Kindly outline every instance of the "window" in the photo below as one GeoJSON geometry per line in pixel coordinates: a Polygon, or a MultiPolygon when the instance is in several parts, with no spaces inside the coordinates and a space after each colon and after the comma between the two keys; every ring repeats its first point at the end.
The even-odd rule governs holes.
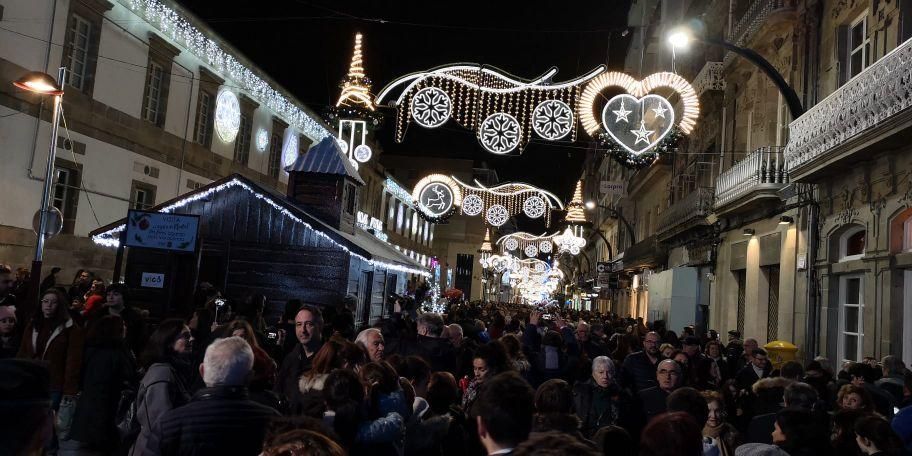
{"type": "Polygon", "coordinates": [[[69,55],[65,65],[69,71],[68,84],[79,90],[84,90],[87,86],[86,81],[90,76],[89,71],[90,45],[94,27],[92,23],[80,15],[74,14],[71,19],[67,37],[69,45],[69,55]]]}
{"type": "Polygon", "coordinates": [[[396,228],[395,231],[400,234],[402,234],[403,225],[404,211],[405,207],[401,204],[397,204],[396,228]]]}
{"type": "Polygon", "coordinates": [[[251,117],[245,113],[241,113],[238,134],[235,142],[234,157],[234,161],[243,165],[247,165],[249,157],[250,144],[252,127],[251,117]]]}
{"type": "MultiPolygon", "coordinates": [[[[210,93],[201,90],[199,93],[198,108],[197,113],[195,141],[200,144],[206,147],[210,146],[211,142],[213,119],[213,97],[210,93]]],[[[276,145],[274,140],[273,145],[276,145]]]]}
{"type": "Polygon", "coordinates": [[[164,71],[161,65],[155,62],[150,62],[147,74],[146,96],[144,101],[143,118],[146,120],[158,125],[159,119],[163,117],[162,107],[163,107],[162,99],[164,78],[164,71]]]}
{"type": "Polygon", "coordinates": [[[65,160],[58,159],[55,163],[54,185],[51,194],[51,205],[59,210],[63,216],[63,225],[62,232],[68,234],[72,234],[74,230],[76,217],[79,194],[81,183],[81,169],[79,165],[65,160]]]}
{"type": "Polygon", "coordinates": [[[281,134],[273,133],[270,143],[270,150],[268,160],[268,175],[274,178],[278,178],[279,174],[281,156],[282,142],[282,138],[281,134]]]}
{"type": "Polygon", "coordinates": [[[390,195],[389,195],[387,199],[388,214],[387,217],[388,221],[387,222],[387,226],[392,226],[395,218],[395,209],[397,205],[397,200],[390,195]]]}
{"type": "Polygon", "coordinates": [[[839,261],[846,261],[859,259],[865,254],[865,242],[866,230],[861,225],[850,228],[841,235],[839,241],[839,261]]]}
{"type": "Polygon", "coordinates": [[[152,185],[136,181],[134,181],[132,185],[130,203],[131,209],[146,210],[155,205],[155,199],[156,187],[152,185]]]}
{"type": "Polygon", "coordinates": [[[345,213],[351,215],[355,214],[356,207],[356,203],[357,193],[356,188],[354,185],[346,183],[344,189],[345,213]]]}
{"type": "Polygon", "coordinates": [[[849,67],[849,78],[854,77],[862,71],[869,65],[870,55],[870,40],[867,32],[867,18],[868,16],[867,11],[850,24],[849,31],[848,41],[849,57],[848,63],[849,67]]]}
{"type": "Polygon", "coordinates": [[[839,277],[839,325],[838,356],[841,361],[857,361],[862,359],[863,341],[863,277],[859,275],[849,275],[839,277]]]}

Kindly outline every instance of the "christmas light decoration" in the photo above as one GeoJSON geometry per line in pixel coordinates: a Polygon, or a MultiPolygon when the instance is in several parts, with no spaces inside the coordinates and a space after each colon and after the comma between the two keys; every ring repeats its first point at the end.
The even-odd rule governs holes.
{"type": "Polygon", "coordinates": [[[257,131],[256,138],[256,147],[258,151],[263,152],[265,151],[268,145],[269,141],[269,133],[265,129],[261,128],[257,131]]]}
{"type": "Polygon", "coordinates": [[[585,210],[582,199],[582,181],[578,181],[571,201],[567,206],[567,216],[565,217],[565,221],[576,224],[577,223],[586,223],[585,210]]]}
{"type": "Polygon", "coordinates": [[[284,168],[293,165],[300,154],[298,136],[297,132],[290,129],[286,129],[284,142],[282,152],[284,168]]]}
{"type": "Polygon", "coordinates": [[[237,57],[221,48],[217,42],[197,28],[180,12],[158,0],[117,0],[123,5],[162,34],[192,55],[199,59],[234,86],[245,92],[262,106],[269,109],[293,127],[301,131],[315,143],[332,134],[323,125],[293,99],[275,88],[257,73],[240,62],[237,57]]]}
{"type": "Polygon", "coordinates": [[[384,187],[391,193],[399,199],[409,205],[413,204],[412,196],[410,192],[400,186],[400,185],[390,178],[386,178],[384,182],[384,187]]]}
{"type": "Polygon", "coordinates": [[[573,114],[576,107],[582,85],[606,70],[603,65],[578,78],[561,83],[549,82],[558,69],[552,68],[539,77],[531,80],[521,80],[493,67],[476,64],[455,64],[402,76],[389,84],[377,95],[376,104],[384,104],[397,109],[395,140],[402,142],[407,126],[413,121],[423,126],[433,128],[441,125],[451,118],[464,128],[476,131],[480,142],[487,151],[500,154],[523,148],[529,142],[533,130],[545,140],[557,140],[568,136],[576,140],[576,124],[573,114]],[[393,92],[399,92],[395,98],[393,92]]]}
{"type": "Polygon", "coordinates": [[[568,226],[564,232],[554,237],[554,242],[557,246],[560,253],[571,253],[572,255],[576,255],[580,253],[582,247],[586,246],[587,240],[581,235],[582,227],[568,226]]]}
{"type": "Polygon", "coordinates": [[[550,224],[551,211],[556,208],[563,209],[561,201],[553,194],[545,190],[523,183],[506,183],[489,188],[475,180],[475,186],[464,183],[455,178],[438,174],[434,174],[419,181],[412,193],[413,200],[422,204],[418,206],[418,211],[424,218],[435,223],[442,221],[454,214],[457,207],[461,206],[464,215],[472,216],[484,214],[489,225],[500,226],[513,216],[524,213],[531,218],[538,218],[544,216],[546,224],[550,224]],[[449,201],[449,194],[458,195],[457,202],[453,205],[447,204],[441,206],[442,201],[449,201]],[[447,191],[439,187],[435,190],[429,189],[432,183],[442,184],[451,190],[447,191]],[[432,199],[428,202],[417,198],[419,190],[432,199]]]}
{"type": "Polygon", "coordinates": [[[674,125],[674,112],[668,100],[658,95],[649,94],[639,99],[627,94],[623,94],[613,97],[604,107],[602,113],[602,123],[606,131],[616,143],[620,145],[632,154],[637,155],[652,149],[670,132],[674,125]],[[632,111],[624,111],[628,105],[632,107],[632,111]],[[618,113],[624,113],[623,118],[618,113]],[[635,116],[631,120],[630,115],[635,116]]]}
{"type": "Polygon", "coordinates": [[[216,110],[214,122],[216,131],[218,135],[224,142],[228,143],[233,142],[237,135],[240,125],[240,108],[237,96],[229,90],[222,90],[219,94],[216,101],[216,110]]]}
{"type": "Polygon", "coordinates": [[[356,147],[353,154],[354,158],[357,162],[364,163],[368,162],[372,156],[372,149],[366,144],[361,144],[356,147]]]}
{"type": "Polygon", "coordinates": [[[519,247],[519,243],[517,239],[511,237],[507,239],[504,243],[504,248],[509,251],[513,251],[517,249],[519,247]]]}
{"type": "Polygon", "coordinates": [[[418,213],[427,220],[436,223],[449,217],[455,213],[456,209],[460,207],[462,202],[462,189],[454,178],[440,174],[432,174],[421,179],[416,185],[412,193],[412,197],[418,213]]]}
{"type": "Polygon", "coordinates": [[[537,246],[533,244],[529,244],[531,245],[526,246],[524,250],[524,253],[529,257],[535,257],[538,255],[539,251],[537,246]]]}
{"type": "MultiPolygon", "coordinates": [[[[189,195],[157,210],[161,213],[171,213],[194,202],[202,200],[208,200],[214,195],[235,187],[240,188],[277,210],[283,217],[303,226],[321,238],[344,251],[352,257],[358,259],[378,268],[387,270],[419,275],[430,278],[430,273],[426,270],[409,267],[377,260],[369,259],[359,254],[353,252],[345,245],[340,243],[322,231],[316,229],[310,224],[293,213],[284,206],[264,194],[258,192],[248,185],[237,178],[233,178],[223,183],[189,195]]],[[[121,224],[109,230],[92,236],[92,240],[99,245],[110,247],[119,247],[119,233],[125,229],[125,225],[121,224]]]]}
{"type": "Polygon", "coordinates": [[[497,244],[501,245],[504,252],[520,249],[524,251],[530,246],[535,247],[540,253],[550,253],[553,248],[554,237],[560,233],[556,233],[549,235],[535,235],[525,232],[517,232],[505,235],[498,239],[497,244]]]}
{"type": "Polygon", "coordinates": [[[370,111],[374,111],[373,97],[370,91],[370,82],[365,75],[362,63],[362,34],[358,32],[355,36],[355,41],[353,53],[349,71],[346,80],[343,81],[341,93],[335,107],[345,106],[354,107],[359,107],[370,111]]]}

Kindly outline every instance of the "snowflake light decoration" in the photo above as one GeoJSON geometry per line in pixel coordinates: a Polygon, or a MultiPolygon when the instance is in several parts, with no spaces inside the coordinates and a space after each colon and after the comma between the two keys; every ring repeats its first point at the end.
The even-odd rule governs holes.
{"type": "Polygon", "coordinates": [[[482,199],[478,195],[472,194],[466,196],[463,200],[462,210],[465,215],[474,216],[480,214],[483,210],[484,203],[482,199]]]}
{"type": "Polygon", "coordinates": [[[283,158],[283,162],[286,167],[293,165],[295,161],[300,153],[299,148],[298,135],[295,131],[290,131],[286,136],[285,142],[282,150],[283,158]]]}
{"type": "Polygon", "coordinates": [[[536,273],[543,273],[545,270],[545,264],[542,262],[538,262],[534,264],[533,268],[536,273]]]}
{"type": "Polygon", "coordinates": [[[573,112],[569,105],[559,100],[547,100],[538,104],[533,111],[533,130],[540,136],[545,139],[554,141],[566,137],[572,130],[574,119],[573,112]]]}
{"type": "Polygon", "coordinates": [[[499,204],[496,204],[489,207],[486,213],[486,218],[489,223],[493,226],[500,226],[506,223],[509,218],[509,213],[507,209],[503,206],[499,204]]]}
{"type": "Polygon", "coordinates": [[[546,253],[546,254],[551,252],[553,248],[553,244],[549,241],[542,241],[539,245],[539,249],[542,253],[546,253]]]}
{"type": "Polygon", "coordinates": [[[216,102],[216,110],[214,122],[216,131],[223,142],[230,143],[235,139],[239,130],[240,124],[240,108],[237,96],[229,90],[223,90],[218,96],[216,102]]]}
{"type": "Polygon", "coordinates": [[[269,135],[266,130],[261,128],[257,131],[256,138],[256,148],[261,152],[265,151],[268,145],[269,141],[269,135]]]}
{"type": "Polygon", "coordinates": [[[365,163],[371,159],[372,155],[372,149],[366,144],[362,144],[355,147],[354,152],[354,159],[361,163],[365,163]]]}
{"type": "Polygon", "coordinates": [[[524,250],[524,253],[529,257],[535,257],[538,255],[539,251],[537,247],[533,244],[529,244],[524,250]]]}
{"type": "Polygon", "coordinates": [[[447,93],[442,90],[435,87],[427,87],[418,91],[412,99],[411,114],[416,123],[426,128],[435,128],[444,124],[450,117],[452,110],[452,103],[447,93]]]}
{"type": "Polygon", "coordinates": [[[546,206],[544,199],[539,196],[533,196],[526,199],[523,204],[523,211],[528,217],[533,219],[538,218],[545,214],[546,206]]]}
{"type": "Polygon", "coordinates": [[[483,147],[490,152],[497,154],[505,154],[510,152],[518,146],[522,134],[520,125],[516,118],[509,114],[505,113],[494,113],[486,118],[482,123],[479,132],[479,139],[483,147]]]}
{"type": "Polygon", "coordinates": [[[508,250],[511,251],[516,250],[517,247],[518,249],[518,241],[514,238],[510,238],[505,241],[504,247],[508,250]]]}

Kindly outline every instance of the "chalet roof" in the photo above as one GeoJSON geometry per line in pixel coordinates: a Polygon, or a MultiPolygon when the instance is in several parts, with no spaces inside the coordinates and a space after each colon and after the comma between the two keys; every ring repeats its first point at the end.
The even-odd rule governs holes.
{"type": "Polygon", "coordinates": [[[337,141],[334,137],[326,137],[315,145],[311,146],[307,152],[296,159],[294,163],[285,168],[285,172],[305,172],[340,175],[346,176],[363,185],[364,182],[352,164],[342,151],[337,141]]]}
{"type": "MultiPolygon", "coordinates": [[[[229,176],[152,207],[148,211],[168,213],[195,213],[202,216],[205,224],[205,217],[214,215],[212,208],[229,206],[230,201],[222,201],[220,205],[218,199],[229,200],[230,192],[245,192],[252,201],[262,201],[274,213],[268,216],[273,219],[281,217],[312,231],[313,233],[352,255],[372,263],[377,267],[417,274],[428,275],[426,269],[412,259],[372,236],[360,236],[348,234],[335,229],[308,213],[290,199],[276,191],[264,188],[251,180],[238,174],[233,174],[229,176]],[[193,204],[200,202],[206,204],[193,204]]],[[[125,218],[91,231],[88,236],[97,244],[113,247],[119,246],[119,233],[125,229],[125,218]]],[[[208,221],[212,226],[215,221],[208,221]]]]}

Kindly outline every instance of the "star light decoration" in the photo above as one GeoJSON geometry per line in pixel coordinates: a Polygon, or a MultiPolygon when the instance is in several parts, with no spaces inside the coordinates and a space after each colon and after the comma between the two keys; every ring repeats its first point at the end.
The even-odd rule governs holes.
{"type": "Polygon", "coordinates": [[[577,78],[561,83],[549,82],[558,69],[552,68],[539,77],[529,80],[522,80],[494,67],[478,64],[454,64],[402,76],[389,84],[376,96],[376,103],[397,109],[395,140],[401,143],[409,123],[415,122],[427,128],[439,127],[451,118],[463,127],[475,131],[482,146],[490,152],[500,154],[522,149],[530,140],[533,132],[547,141],[555,141],[569,136],[572,141],[576,140],[577,129],[574,114],[582,85],[604,71],[606,67],[600,66],[577,78]]]}
{"type": "MultiPolygon", "coordinates": [[[[315,228],[309,223],[299,217],[285,206],[274,200],[266,194],[257,192],[254,188],[235,176],[220,183],[213,183],[199,189],[192,191],[176,201],[157,209],[156,212],[163,213],[172,213],[198,201],[209,202],[214,195],[236,187],[249,193],[257,199],[277,210],[280,214],[291,222],[302,226],[313,233],[318,238],[344,251],[351,257],[357,259],[380,269],[419,275],[430,279],[430,273],[425,269],[419,269],[379,260],[369,259],[352,251],[345,245],[340,243],[333,237],[315,228]]],[[[107,247],[118,247],[120,234],[125,228],[125,224],[120,224],[106,231],[92,235],[92,239],[96,244],[107,247]]]]}
{"type": "MultiPolygon", "coordinates": [[[[435,174],[434,182],[443,182],[452,187],[452,193],[459,193],[458,203],[452,210],[442,214],[436,209],[439,201],[435,198],[428,207],[427,202],[421,201],[422,205],[416,204],[419,214],[435,223],[439,223],[455,213],[455,208],[461,208],[463,214],[469,216],[484,215],[487,223],[492,226],[501,226],[510,218],[521,213],[531,218],[544,218],[546,225],[550,225],[551,213],[553,209],[563,209],[563,204],[555,195],[543,189],[523,183],[506,183],[488,188],[476,180],[474,185],[467,184],[453,177],[435,174]]],[[[420,188],[429,184],[428,176],[420,181],[412,192],[415,202],[419,201],[416,195],[420,188]]]]}
{"type": "Polygon", "coordinates": [[[245,92],[262,106],[269,109],[288,123],[290,127],[298,129],[316,143],[331,134],[316,117],[294,99],[275,88],[256,72],[239,61],[238,57],[221,48],[213,36],[209,36],[194,26],[182,11],[173,8],[158,0],[117,0],[124,6],[178,46],[207,65],[215,73],[223,77],[234,87],[245,92]]]}
{"type": "Polygon", "coordinates": [[[674,152],[681,137],[692,132],[699,114],[699,101],[695,91],[689,82],[674,73],[665,72],[652,74],[639,81],[626,74],[617,72],[606,72],[592,79],[586,86],[576,107],[578,116],[585,131],[607,149],[609,155],[624,166],[631,168],[641,168],[653,164],[659,153],[674,152]],[[622,89],[628,93],[616,96],[599,109],[603,92],[614,87],[622,89]],[[654,93],[658,91],[665,94],[674,93],[680,98],[680,116],[675,116],[675,110],[664,96],[654,93]],[[601,119],[595,114],[601,109],[601,119]]]}

